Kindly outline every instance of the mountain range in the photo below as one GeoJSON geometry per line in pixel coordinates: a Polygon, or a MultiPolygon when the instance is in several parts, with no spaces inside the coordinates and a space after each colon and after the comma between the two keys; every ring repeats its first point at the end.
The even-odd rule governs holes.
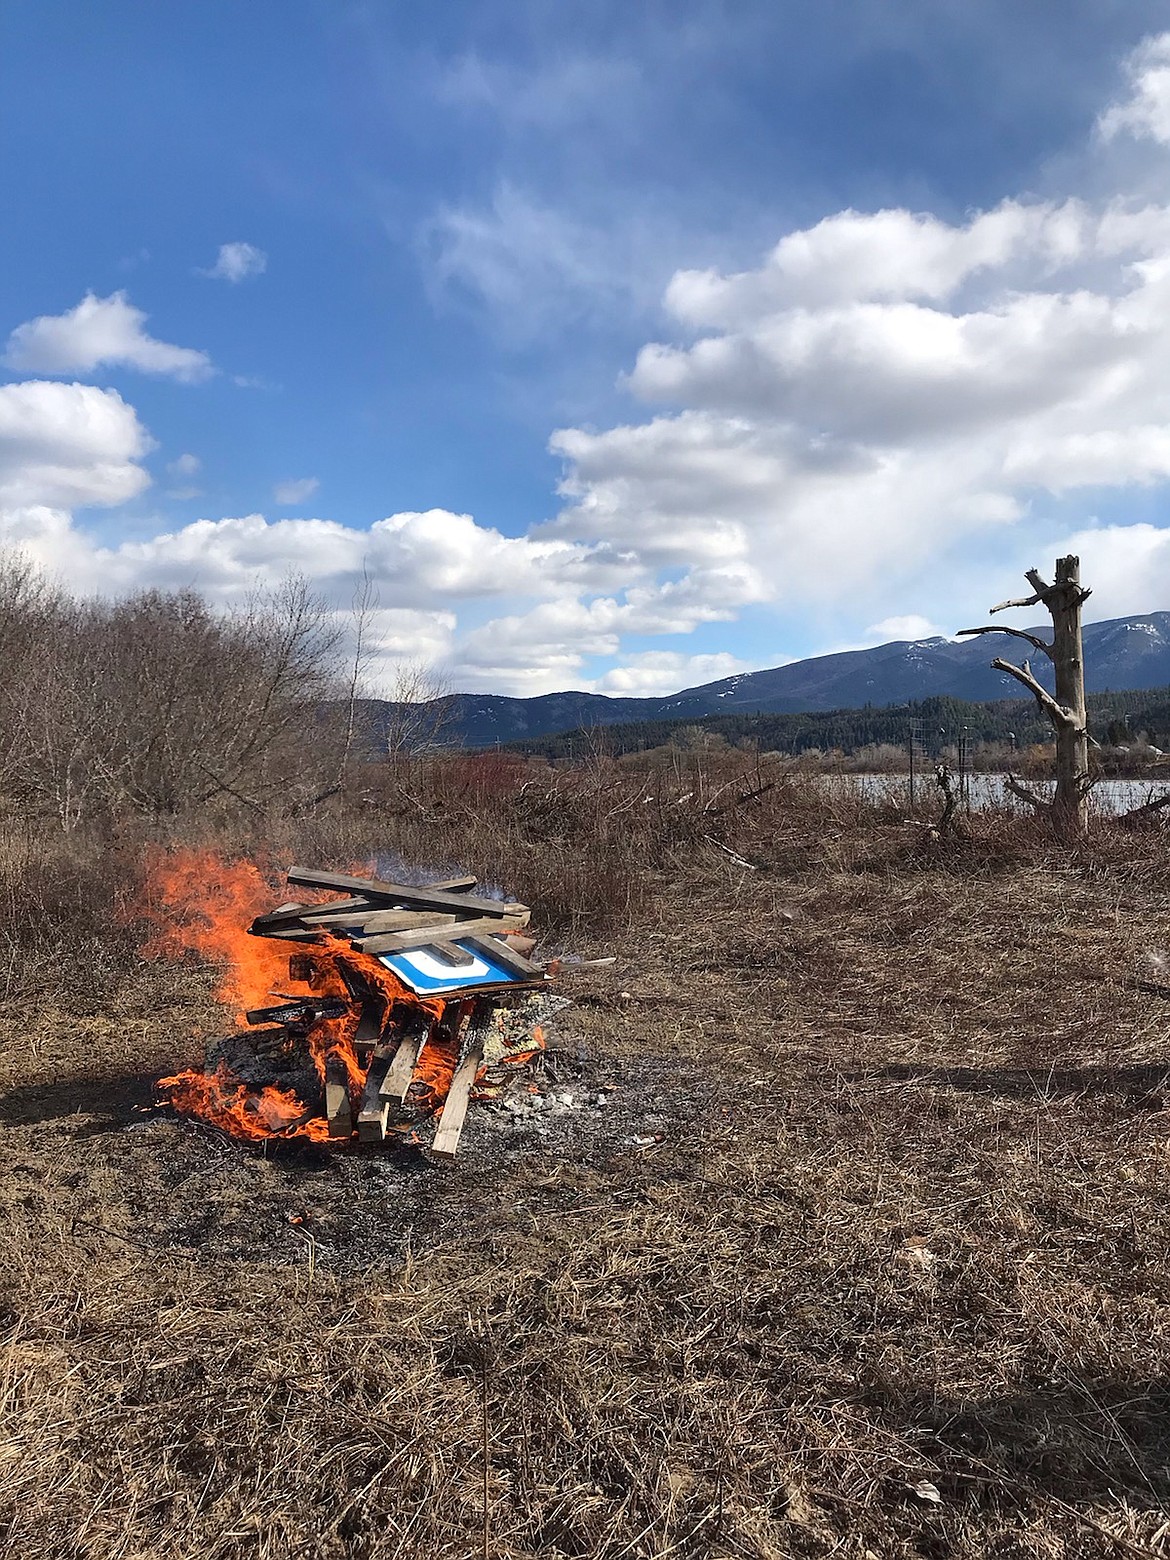
{"type": "MultiPolygon", "coordinates": [[[[661,697],[619,698],[575,690],[521,699],[489,694],[453,694],[440,701],[443,736],[469,747],[483,747],[582,728],[643,720],[673,720],[732,713],[793,713],[903,704],[942,694],[975,702],[1020,697],[1020,684],[988,664],[997,654],[1018,661],[1021,645],[1000,635],[968,639],[928,638],[818,656],[759,671],[737,675],[661,697]]],[[[1135,690],[1170,685],[1170,611],[1087,624],[1083,629],[1087,691],[1135,690]]],[[[1051,666],[1042,655],[1032,653],[1032,671],[1051,688],[1051,666]]],[[[371,701],[368,710],[374,725],[389,719],[394,706],[371,701]]],[[[1032,630],[1044,637],[1051,629],[1040,625],[1032,630]]]]}

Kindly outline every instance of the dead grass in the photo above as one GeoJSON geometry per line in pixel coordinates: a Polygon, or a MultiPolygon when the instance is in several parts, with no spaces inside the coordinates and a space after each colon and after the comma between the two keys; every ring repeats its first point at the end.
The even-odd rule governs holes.
{"type": "MultiPolygon", "coordinates": [[[[599,859],[615,895],[590,944],[621,956],[613,974],[576,975],[561,1044],[613,1090],[614,1114],[535,1153],[470,1118],[466,1152],[450,1171],[366,1159],[268,1160],[188,1127],[136,1115],[149,1075],[189,1055],[191,1028],[213,1024],[204,972],[143,968],[114,933],[101,1003],[75,1003],[71,963],[0,1019],[4,1369],[0,1504],[4,1551],[52,1560],[421,1556],[624,1557],[1083,1557],[1170,1553],[1170,1272],[1166,1237],[1170,1080],[1166,989],[1147,955],[1165,932],[1170,864],[1162,839],[1103,829],[1079,852],[1064,852],[1005,819],[976,821],[970,839],[942,847],[912,841],[895,817],[792,788],[717,815],[660,797],[605,820],[623,798],[576,776],[565,796],[512,789],[489,808],[426,791],[407,810],[276,827],[269,850],[356,860],[363,848],[501,872],[515,848],[518,884],[567,940],[591,920],[599,859]],[[483,1541],[485,1411],[490,1541],[483,1541]],[[738,867],[706,834],[758,865],[738,867]]],[[[31,949],[44,958],[53,921],[51,894],[31,949]]],[[[235,824],[239,849],[259,843],[251,825],[235,824]]]]}

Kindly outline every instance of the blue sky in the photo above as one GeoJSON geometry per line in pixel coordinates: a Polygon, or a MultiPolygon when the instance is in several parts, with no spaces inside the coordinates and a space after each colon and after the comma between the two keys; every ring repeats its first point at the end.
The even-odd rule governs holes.
{"type": "Polygon", "coordinates": [[[376,682],[390,690],[402,661],[431,663],[454,686],[521,694],[584,686],[617,693],[660,692],[826,649],[961,626],[1060,546],[1080,546],[1102,615],[1170,606],[1170,358],[1163,263],[1170,261],[1170,49],[1156,4],[818,0],[801,4],[355,4],[9,0],[0,19],[0,176],[7,242],[0,246],[0,534],[82,591],[197,584],[226,606],[291,569],[306,573],[344,620],[363,568],[378,589],[376,682]]]}

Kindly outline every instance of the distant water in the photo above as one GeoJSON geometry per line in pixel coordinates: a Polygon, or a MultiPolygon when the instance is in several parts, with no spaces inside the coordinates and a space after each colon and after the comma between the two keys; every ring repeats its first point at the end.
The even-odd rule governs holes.
{"type": "MultiPolygon", "coordinates": [[[[1152,792],[1157,797],[1170,790],[1170,779],[1159,782],[1130,779],[1109,779],[1100,781],[1090,793],[1089,802],[1092,810],[1107,816],[1123,813],[1144,803],[1152,792]]],[[[830,791],[858,791],[871,800],[886,800],[909,809],[909,781],[907,776],[878,774],[820,775],[820,782],[830,791]]],[[[1004,791],[1004,776],[995,774],[973,774],[967,777],[968,806],[977,810],[992,805],[1004,805],[1015,811],[1028,812],[1027,805],[1004,791]]],[[[942,804],[942,797],[930,769],[915,778],[915,811],[937,810],[942,804]]],[[[1024,782],[1040,795],[1051,799],[1053,782],[1024,782]]]]}

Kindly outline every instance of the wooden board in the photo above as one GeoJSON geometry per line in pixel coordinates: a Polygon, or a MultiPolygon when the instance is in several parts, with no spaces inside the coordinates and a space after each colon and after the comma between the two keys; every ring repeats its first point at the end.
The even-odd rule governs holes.
{"type": "Polygon", "coordinates": [[[359,1110],[357,1125],[359,1140],[363,1142],[378,1142],[384,1139],[391,1102],[389,1096],[383,1097],[381,1090],[393,1057],[394,1045],[383,1042],[376,1047],[371,1057],[359,1110]]]}
{"type": "Polygon", "coordinates": [[[288,904],[256,917],[252,924],[253,929],[273,927],[277,928],[295,925],[315,919],[319,915],[350,911],[373,910],[383,907],[381,902],[368,899],[363,895],[350,898],[333,900],[320,903],[288,904]]]}
{"type": "Polygon", "coordinates": [[[461,940],[467,936],[510,928],[520,929],[528,923],[529,913],[526,909],[523,914],[498,918],[469,918],[440,929],[437,933],[435,928],[388,933],[354,939],[355,945],[367,953],[385,953],[423,946],[439,941],[461,940]]]}
{"type": "Polygon", "coordinates": [[[290,902],[282,905],[270,912],[255,917],[252,923],[253,928],[283,925],[297,920],[301,914],[313,907],[297,902],[290,902]]]}
{"type": "Polygon", "coordinates": [[[365,934],[430,926],[441,927],[456,922],[456,916],[448,912],[382,908],[363,911],[334,913],[303,918],[304,925],[314,928],[338,927],[359,929],[365,934]]]}
{"type": "Polygon", "coordinates": [[[296,886],[339,889],[386,901],[393,905],[460,912],[471,909],[485,916],[500,917],[518,913],[527,907],[477,897],[464,893],[456,893],[353,877],[320,870],[293,866],[287,873],[288,882],[296,886]]]}
{"type": "Polygon", "coordinates": [[[467,1051],[455,1069],[432,1146],[432,1152],[437,1158],[450,1160],[455,1157],[466,1117],[471,1091],[482,1062],[483,1047],[487,1032],[486,1025],[472,1030],[467,1051]]]}
{"type": "Polygon", "coordinates": [[[330,918],[340,915],[359,916],[364,913],[372,913],[385,907],[383,903],[362,895],[326,901],[304,907],[299,918],[304,923],[328,922],[330,918]]]}
{"type": "Polygon", "coordinates": [[[475,888],[478,880],[473,876],[459,876],[422,885],[429,891],[438,891],[458,893],[463,893],[475,888]]]}
{"type": "Polygon", "coordinates": [[[455,967],[467,967],[472,966],[476,963],[475,956],[454,943],[437,940],[427,945],[429,951],[443,963],[455,967]]]}
{"type": "Polygon", "coordinates": [[[345,1064],[336,1056],[331,1056],[326,1060],[325,1083],[326,1114],[331,1137],[350,1137],[353,1130],[352,1109],[350,1100],[348,1074],[345,1064]]]}
{"type": "Polygon", "coordinates": [[[542,977],[545,973],[543,967],[536,964],[512,947],[506,937],[498,937],[486,933],[482,936],[470,935],[465,939],[471,947],[510,971],[526,979],[542,977]]]}
{"type": "Polygon", "coordinates": [[[391,1064],[380,1085],[380,1097],[388,1101],[403,1101],[411,1084],[419,1056],[430,1034],[430,1024],[423,1024],[403,1035],[394,1054],[391,1064]]]}

